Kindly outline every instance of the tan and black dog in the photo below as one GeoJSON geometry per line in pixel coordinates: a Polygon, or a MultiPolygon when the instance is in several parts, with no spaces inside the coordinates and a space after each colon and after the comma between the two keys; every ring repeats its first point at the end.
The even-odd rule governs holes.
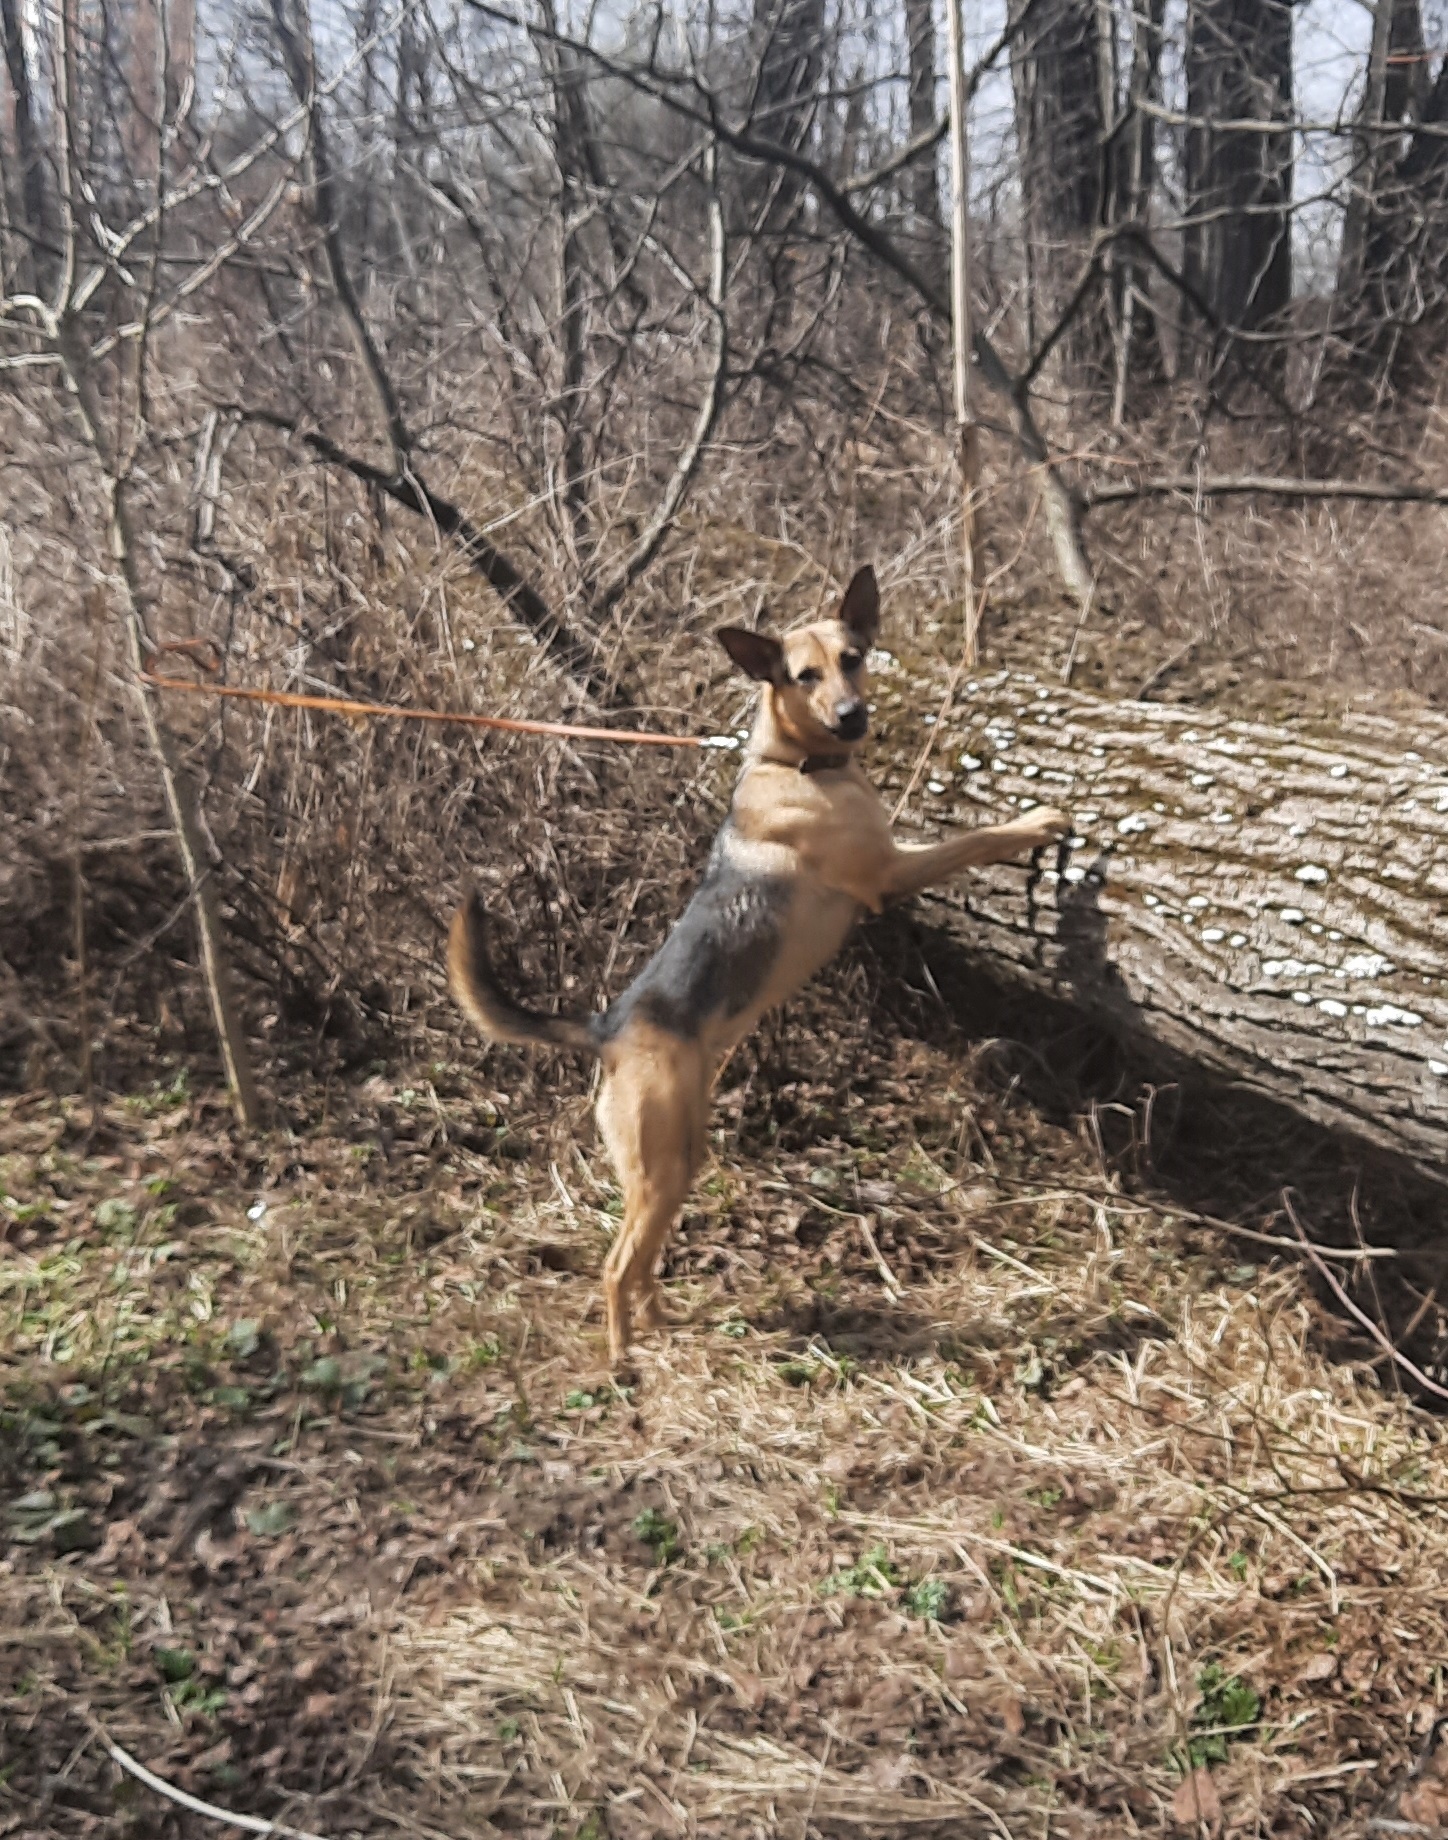
{"type": "Polygon", "coordinates": [[[489,1039],[581,1049],[603,1061],[598,1123],[623,1188],[625,1216],[603,1270],[611,1360],[619,1364],[630,1346],[635,1316],[650,1329],[666,1322],[655,1266],[705,1154],[707,1109],[712,1082],[729,1053],[769,1010],[793,993],[837,952],[858,915],[946,881],[965,869],[1020,857],[1064,834],[1068,822],[1058,811],[1040,808],[1003,825],[978,828],[927,847],[897,844],[882,802],[853,756],[868,730],[864,657],[877,635],[880,602],[872,569],[857,572],[834,616],[794,629],[781,639],[734,627],[717,634],[735,664],[764,688],[729,815],[715,840],[702,882],[670,937],[629,988],[603,1014],[576,1020],[521,1009],[499,991],[487,957],[485,916],[476,893],[454,915],[448,953],[450,987],[463,1010],[489,1039]]]}

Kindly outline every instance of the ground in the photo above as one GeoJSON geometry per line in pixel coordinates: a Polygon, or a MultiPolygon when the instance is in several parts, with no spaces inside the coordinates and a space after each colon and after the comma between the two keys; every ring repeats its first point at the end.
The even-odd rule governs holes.
{"type": "Polygon", "coordinates": [[[681,1329],[643,1345],[629,1385],[605,1377],[598,1273],[617,1205],[576,1081],[551,1101],[492,1090],[487,1064],[380,1069],[364,1082],[287,1092],[288,1127],[248,1152],[184,1069],[100,1108],[35,1094],[1,1108],[4,1567],[0,1572],[0,1833],[65,1837],[220,1833],[122,1769],[112,1745],[176,1790],[313,1835],[727,1836],[1365,1834],[1385,1812],[1425,1825],[1448,1814],[1432,1752],[1448,1654],[1448,1456],[1438,1424],[1353,1356],[1295,1260],[1123,1192],[1083,1131],[1050,1125],[962,1042],[864,1030],[844,1067],[773,1071],[768,1105],[748,1080],[722,1095],[709,1161],[667,1268],[681,1329]]]}

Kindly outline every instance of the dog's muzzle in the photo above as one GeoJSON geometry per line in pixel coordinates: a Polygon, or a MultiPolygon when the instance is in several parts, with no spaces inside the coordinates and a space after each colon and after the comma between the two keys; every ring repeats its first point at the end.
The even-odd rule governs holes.
{"type": "Polygon", "coordinates": [[[834,731],[842,740],[853,742],[862,739],[867,732],[869,721],[868,709],[863,702],[857,702],[837,709],[834,731]]]}

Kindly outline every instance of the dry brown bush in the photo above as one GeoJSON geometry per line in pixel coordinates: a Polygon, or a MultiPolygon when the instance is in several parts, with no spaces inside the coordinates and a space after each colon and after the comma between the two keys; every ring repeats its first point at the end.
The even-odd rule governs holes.
{"type": "MultiPolygon", "coordinates": [[[[526,949],[521,981],[590,1006],[619,984],[676,912],[727,794],[728,765],[315,716],[176,700],[167,705],[199,776],[253,1029],[285,1059],[326,1037],[345,1058],[424,1039],[414,1029],[453,1028],[439,1008],[438,928],[462,878],[480,872],[526,949]]],[[[162,1045],[207,1058],[180,882],[152,769],[138,747],[107,599],[92,566],[103,539],[77,491],[64,542],[53,533],[76,454],[30,469],[9,509],[3,748],[4,800],[16,820],[0,898],[0,940],[10,972],[7,1035],[17,1075],[74,1080],[79,1020],[73,910],[80,885],[100,1078],[128,1081],[162,1045]]],[[[1091,530],[1103,568],[1100,602],[1084,632],[1078,680],[1116,692],[1217,699],[1266,715],[1347,699],[1438,696],[1446,646],[1435,643],[1444,540],[1440,513],[1377,505],[1281,507],[1229,502],[1102,507],[1091,530]]],[[[148,499],[158,635],[214,639],[232,681],[314,688],[409,705],[557,716],[568,690],[468,569],[415,523],[257,431],[241,431],[229,450],[226,502],[215,540],[228,574],[186,550],[189,483],[181,466],[148,499]]],[[[877,559],[887,591],[887,642],[904,656],[958,645],[943,446],[916,428],[866,449],[840,432],[821,450],[780,438],[719,465],[609,640],[637,666],[640,719],[672,728],[734,729],[745,703],[710,635],[723,622],[807,615],[860,557],[877,559]]],[[[998,657],[1059,669],[1076,623],[1028,546],[997,590],[991,629],[998,657]]],[[[985,510],[990,552],[1009,561],[1033,515],[1028,487],[1007,476],[985,510]]],[[[477,506],[504,506],[517,496],[475,456],[451,489],[477,506]]]]}

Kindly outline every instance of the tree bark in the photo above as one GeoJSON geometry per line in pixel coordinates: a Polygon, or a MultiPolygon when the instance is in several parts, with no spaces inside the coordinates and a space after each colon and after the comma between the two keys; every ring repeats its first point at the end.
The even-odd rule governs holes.
{"type": "Polygon", "coordinates": [[[1423,99],[1422,109],[1401,168],[1401,183],[1411,193],[1416,193],[1423,208],[1433,210],[1432,222],[1426,229],[1434,255],[1441,264],[1448,238],[1445,234],[1445,183],[1448,179],[1448,66],[1448,53],[1444,53],[1435,81],[1423,99]]]}
{"type": "MultiPolygon", "coordinates": [[[[762,43],[752,119],[768,138],[795,152],[802,152],[809,141],[817,105],[824,52],[825,18],[823,0],[754,0],[754,20],[762,43]]],[[[780,174],[770,215],[772,225],[791,219],[804,187],[799,174],[786,170],[780,174]]]]}
{"type": "Polygon", "coordinates": [[[1186,216],[1183,267],[1187,281],[1220,323],[1237,332],[1259,329],[1288,306],[1292,287],[1290,230],[1293,160],[1292,129],[1273,134],[1219,123],[1290,121],[1292,114],[1292,7],[1289,0],[1191,0],[1186,50],[1189,126],[1186,138],[1186,216]]]}
{"type": "MultiPolygon", "coordinates": [[[[1014,44],[1012,62],[1024,223],[1029,343],[1034,350],[1063,309],[1101,219],[1105,124],[1101,43],[1096,0],[1035,0],[1031,25],[1014,44]]],[[[1108,373],[1109,333],[1099,300],[1087,300],[1056,348],[1063,368],[1072,382],[1098,385],[1108,373]]],[[[1012,0],[1012,20],[1024,11],[1028,0],[1012,0]]]]}
{"type": "MultiPolygon", "coordinates": [[[[1113,224],[1138,223],[1147,235],[1156,175],[1155,121],[1144,106],[1159,99],[1165,0],[1144,0],[1133,8],[1133,32],[1126,119],[1116,140],[1111,168],[1113,224]]],[[[1112,420],[1117,427],[1125,421],[1133,396],[1145,384],[1159,384],[1166,373],[1157,319],[1148,290],[1148,270],[1136,240],[1124,237],[1112,253],[1112,280],[1115,317],[1115,373],[1112,420]]]]}
{"type": "Polygon", "coordinates": [[[973,668],[978,660],[981,608],[976,594],[979,572],[976,496],[979,484],[980,444],[970,400],[972,337],[970,292],[971,272],[969,189],[969,147],[966,115],[968,95],[965,68],[965,24],[962,0],[947,0],[951,126],[951,304],[954,400],[961,493],[961,534],[962,591],[966,663],[973,668]]]}
{"type": "Polygon", "coordinates": [[[1360,294],[1343,302],[1350,312],[1355,305],[1362,330],[1358,348],[1364,368],[1387,373],[1399,387],[1436,388],[1448,315],[1448,53],[1441,58],[1435,79],[1427,82],[1428,61],[1422,47],[1422,21],[1418,7],[1405,1],[1394,11],[1383,99],[1384,119],[1403,122],[1405,144],[1387,149],[1397,157],[1379,159],[1372,197],[1367,198],[1360,294]]]}
{"type": "Polygon", "coordinates": [[[30,242],[33,274],[38,286],[44,286],[55,266],[57,232],[50,203],[19,0],[0,0],[0,30],[9,80],[11,117],[19,176],[19,205],[30,242]]]}
{"type": "MultiPolygon", "coordinates": [[[[908,45],[908,92],[910,135],[912,142],[928,134],[936,123],[937,66],[933,0],[904,0],[908,45]]],[[[942,228],[942,217],[937,159],[932,156],[917,160],[909,171],[909,195],[916,229],[938,249],[942,228]]]]}
{"type": "MultiPolygon", "coordinates": [[[[938,723],[929,817],[943,824],[1009,816],[1032,802],[1062,806],[1076,825],[1073,842],[1034,867],[985,870],[926,904],[954,936],[1028,984],[1072,1002],[1106,1026],[1281,1100],[1322,1125],[1393,1152],[1439,1183],[1448,1179],[1448,924],[1448,720],[1433,713],[1399,720],[1357,715],[1273,726],[1173,707],[1098,699],[1012,672],[975,680],[938,723]]],[[[918,713],[938,692],[902,675],[877,684],[883,739],[889,746],[892,707],[900,716],[899,769],[907,774],[918,750],[918,713]]]]}

